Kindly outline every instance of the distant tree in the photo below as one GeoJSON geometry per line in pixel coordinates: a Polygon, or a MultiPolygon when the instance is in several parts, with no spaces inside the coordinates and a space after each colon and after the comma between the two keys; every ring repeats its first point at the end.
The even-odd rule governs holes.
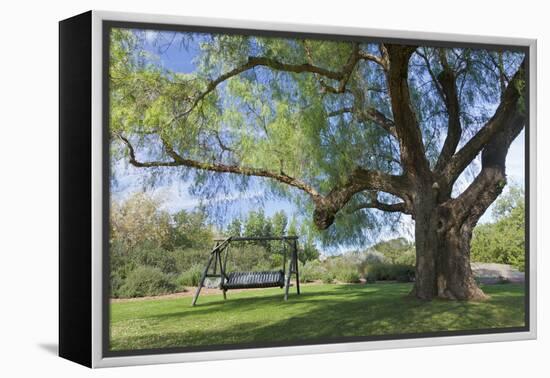
{"type": "Polygon", "coordinates": [[[171,249],[173,245],[171,218],[168,212],[160,209],[160,201],[145,193],[140,192],[132,195],[127,199],[121,202],[113,201],[111,208],[111,230],[110,235],[111,243],[116,241],[123,244],[126,254],[137,246],[146,242],[155,244],[167,249],[171,249]]]}
{"type": "Polygon", "coordinates": [[[318,259],[320,255],[319,251],[315,243],[315,239],[313,233],[310,228],[309,228],[303,223],[300,228],[300,233],[302,236],[301,246],[298,257],[301,262],[305,264],[308,261],[313,261],[318,259]]]}
{"type": "Polygon", "coordinates": [[[242,235],[242,223],[240,219],[238,218],[234,218],[229,225],[227,229],[227,232],[228,236],[233,236],[238,237],[242,235]]]}
{"type": "Polygon", "coordinates": [[[523,190],[517,187],[513,187],[505,195],[497,200],[493,213],[495,216],[495,221],[491,223],[481,224],[474,230],[471,249],[472,256],[471,257],[473,261],[509,264],[515,266],[522,271],[525,269],[525,203],[523,197],[523,190]]]}
{"type": "Polygon", "coordinates": [[[298,231],[298,223],[296,217],[293,216],[288,227],[288,232],[287,232],[289,236],[299,236],[298,231]]]}
{"type": "Polygon", "coordinates": [[[260,237],[265,236],[266,226],[266,219],[265,214],[263,209],[260,209],[256,211],[251,211],[249,212],[244,224],[244,228],[243,235],[249,237],[260,237]]]}
{"type": "Polygon", "coordinates": [[[515,209],[519,207],[524,207],[524,200],[525,196],[524,189],[520,186],[516,184],[508,185],[508,190],[502,195],[495,202],[493,206],[492,214],[495,219],[499,220],[510,214],[515,209]]]}
{"type": "Polygon", "coordinates": [[[286,231],[288,220],[288,218],[286,214],[283,210],[277,212],[271,217],[271,221],[273,225],[273,234],[277,236],[281,236],[286,235],[287,229],[286,231]]]}
{"type": "Polygon", "coordinates": [[[414,254],[414,244],[402,237],[392,239],[380,242],[371,247],[372,250],[377,251],[383,254],[386,260],[390,263],[394,264],[403,263],[407,256],[407,254],[414,254]]]}
{"type": "Polygon", "coordinates": [[[206,248],[211,244],[213,236],[212,227],[208,222],[207,215],[202,209],[198,209],[191,212],[184,210],[182,210],[173,215],[173,229],[174,245],[175,247],[188,248],[192,247],[199,248],[206,248]]]}

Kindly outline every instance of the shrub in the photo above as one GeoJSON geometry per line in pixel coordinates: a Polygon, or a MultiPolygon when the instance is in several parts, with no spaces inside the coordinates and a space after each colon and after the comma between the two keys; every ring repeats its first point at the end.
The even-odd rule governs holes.
{"type": "MultiPolygon", "coordinates": [[[[282,267],[283,261],[283,255],[281,254],[276,253],[272,253],[269,260],[269,261],[266,262],[270,264],[269,268],[276,268],[280,269],[282,267]]],[[[287,263],[288,261],[288,257],[286,261],[287,263]]],[[[287,265],[289,264],[284,264],[287,265]]]]}
{"type": "Polygon", "coordinates": [[[367,274],[366,277],[366,282],[369,283],[375,283],[376,281],[376,277],[372,274],[367,274]]]}
{"type": "Polygon", "coordinates": [[[133,250],[131,253],[133,259],[137,265],[145,265],[158,268],[165,273],[176,273],[177,271],[176,261],[173,252],[166,250],[159,246],[152,245],[151,243],[145,243],[145,244],[133,250]]]}
{"type": "Polygon", "coordinates": [[[395,262],[395,264],[399,265],[414,266],[416,262],[416,256],[415,249],[410,249],[410,250],[403,252],[400,256],[396,257],[395,262]]]}
{"type": "Polygon", "coordinates": [[[385,261],[385,256],[381,252],[374,250],[366,250],[363,254],[363,262],[367,264],[375,264],[384,263],[385,261]]]}
{"type": "Polygon", "coordinates": [[[356,269],[340,269],[335,273],[335,277],[338,281],[348,283],[356,283],[360,282],[360,275],[356,269]]]}
{"type": "Polygon", "coordinates": [[[409,282],[413,280],[414,276],[414,267],[409,265],[395,264],[374,264],[367,267],[367,281],[370,282],[381,280],[395,280],[401,282],[409,282]]]}
{"type": "Polygon", "coordinates": [[[124,283],[124,280],[119,271],[112,271],[110,275],[110,289],[111,297],[112,297],[116,298],[120,296],[120,290],[124,283]]]}
{"type": "Polygon", "coordinates": [[[341,282],[346,282],[350,283],[359,282],[360,274],[359,275],[360,263],[361,259],[359,257],[357,253],[351,253],[341,256],[337,256],[326,261],[326,269],[330,272],[333,279],[336,279],[341,282]]]}
{"type": "Polygon", "coordinates": [[[495,203],[493,214],[496,219],[493,223],[478,224],[474,230],[471,245],[471,261],[507,264],[517,267],[520,271],[524,271],[525,267],[525,211],[524,194],[522,189],[512,186],[507,193],[503,194],[495,203]]]}
{"type": "Polygon", "coordinates": [[[169,293],[175,291],[175,285],[169,274],[163,273],[158,267],[144,266],[138,266],[128,274],[124,283],[119,290],[120,297],[130,297],[151,296],[169,293]]]}
{"type": "Polygon", "coordinates": [[[311,282],[319,280],[323,280],[323,277],[327,274],[327,270],[323,266],[319,260],[313,260],[315,261],[310,261],[305,264],[302,264],[299,271],[300,277],[300,282],[311,282]]]}
{"type": "Polygon", "coordinates": [[[328,284],[332,283],[334,281],[335,277],[333,273],[327,271],[327,272],[323,274],[322,278],[321,278],[323,283],[328,284]]]}
{"type": "Polygon", "coordinates": [[[195,265],[200,265],[205,266],[208,260],[210,252],[208,249],[198,249],[186,248],[184,249],[177,249],[171,252],[172,256],[174,257],[176,269],[177,272],[183,272],[187,270],[191,267],[195,265]]]}
{"type": "MultiPolygon", "coordinates": [[[[265,247],[256,243],[251,243],[249,244],[235,245],[231,247],[228,258],[227,271],[246,271],[255,270],[258,268],[266,268],[269,270],[272,266],[272,254],[268,253],[265,247]]],[[[280,270],[280,265],[278,267],[280,270]]]]}
{"type": "Polygon", "coordinates": [[[186,286],[198,286],[202,275],[204,270],[204,266],[198,264],[194,264],[188,269],[184,271],[177,277],[176,282],[178,288],[182,289],[186,286]]]}

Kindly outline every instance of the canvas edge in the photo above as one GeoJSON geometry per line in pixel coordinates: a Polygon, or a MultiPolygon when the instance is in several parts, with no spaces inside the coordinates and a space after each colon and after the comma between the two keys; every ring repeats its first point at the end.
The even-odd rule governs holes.
{"type": "Polygon", "coordinates": [[[537,234],[537,167],[536,119],[537,91],[536,87],[537,65],[537,43],[536,39],[423,32],[418,31],[390,30],[307,24],[278,23],[242,20],[104,11],[92,11],[92,368],[152,364],[234,359],[357,351],[492,342],[536,339],[537,335],[537,280],[536,276],[537,234]],[[529,304],[530,330],[526,332],[472,335],[377,341],[266,348],[144,355],[138,356],[103,357],[102,323],[103,311],[102,267],[103,221],[102,150],[103,146],[102,123],[103,117],[102,103],[102,24],[104,20],[204,26],[261,30],[315,33],[346,35],[360,35],[385,38],[400,38],[473,43],[483,43],[524,46],[529,47],[530,64],[529,141],[530,150],[529,183],[530,265],[529,276],[530,298],[529,304]]]}

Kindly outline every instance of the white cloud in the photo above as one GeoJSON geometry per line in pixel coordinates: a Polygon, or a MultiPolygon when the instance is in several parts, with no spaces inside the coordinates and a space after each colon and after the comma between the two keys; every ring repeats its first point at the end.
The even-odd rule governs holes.
{"type": "Polygon", "coordinates": [[[175,212],[183,209],[188,210],[192,209],[200,205],[202,201],[206,203],[228,203],[242,201],[248,201],[259,198],[260,198],[266,194],[262,191],[238,193],[240,192],[216,196],[205,201],[198,197],[189,194],[189,188],[190,184],[186,182],[174,182],[174,183],[158,187],[153,192],[154,196],[163,200],[163,207],[170,212],[175,212]]]}

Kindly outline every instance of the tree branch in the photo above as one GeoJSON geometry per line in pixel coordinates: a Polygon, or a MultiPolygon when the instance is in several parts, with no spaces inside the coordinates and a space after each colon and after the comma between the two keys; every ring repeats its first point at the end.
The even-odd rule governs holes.
{"type": "Polygon", "coordinates": [[[460,106],[458,98],[455,73],[448,63],[445,50],[439,49],[440,60],[443,70],[436,79],[440,82],[442,98],[446,106],[448,115],[448,125],[446,138],[435,167],[435,171],[441,171],[451,157],[455,152],[462,135],[462,128],[460,120],[460,106]]]}
{"type": "Polygon", "coordinates": [[[405,166],[408,173],[412,174],[418,172],[425,177],[431,175],[428,161],[426,157],[425,150],[420,129],[416,115],[412,107],[408,82],[408,69],[409,59],[416,49],[414,46],[407,46],[388,44],[386,47],[390,63],[388,75],[387,75],[393,115],[396,128],[397,138],[399,142],[401,155],[401,159],[405,166]]]}
{"type": "Polygon", "coordinates": [[[307,63],[301,64],[287,64],[271,58],[263,57],[256,57],[250,56],[246,63],[223,74],[208,83],[205,90],[197,95],[191,105],[186,111],[175,116],[174,120],[187,115],[196,108],[196,107],[205,97],[216,89],[218,85],[230,78],[256,67],[263,66],[271,68],[275,70],[297,73],[314,73],[330,79],[347,81],[346,77],[349,62],[344,67],[342,71],[333,71],[307,63]]]}
{"type": "Polygon", "coordinates": [[[374,200],[368,202],[364,202],[352,207],[349,211],[350,213],[364,209],[372,209],[372,208],[387,212],[399,212],[407,214],[411,214],[413,212],[407,206],[405,202],[401,202],[390,204],[381,202],[376,199],[372,199],[374,200]]]}
{"type": "Polygon", "coordinates": [[[380,57],[377,56],[364,51],[360,51],[359,54],[360,59],[366,60],[367,61],[371,61],[376,63],[382,67],[385,72],[389,69],[389,63],[385,58],[384,60],[384,56],[380,57]]]}
{"type": "Polygon", "coordinates": [[[134,147],[126,137],[119,133],[115,135],[126,145],[129,152],[130,164],[136,167],[176,167],[180,166],[221,173],[231,173],[243,175],[270,178],[301,190],[310,195],[315,204],[314,217],[315,224],[321,229],[325,229],[331,225],[337,212],[344,207],[353,195],[364,190],[374,190],[386,192],[403,198],[408,195],[407,191],[410,185],[407,177],[386,174],[379,171],[370,170],[358,167],[351,173],[344,184],[334,188],[325,197],[318,193],[316,189],[301,180],[292,177],[282,172],[277,173],[268,170],[227,164],[202,162],[191,159],[184,158],[178,154],[167,140],[161,137],[164,148],[171,161],[154,161],[144,162],[137,160],[134,147]]]}
{"type": "Polygon", "coordinates": [[[313,216],[314,222],[319,229],[326,229],[333,223],[336,215],[348,202],[352,196],[362,191],[369,190],[374,190],[389,193],[402,198],[407,198],[410,185],[408,177],[387,174],[379,171],[366,169],[358,167],[349,175],[344,183],[334,188],[325,196],[318,199],[315,203],[315,208],[313,216]]]}
{"type": "Polygon", "coordinates": [[[488,208],[496,199],[501,193],[506,184],[506,170],[505,168],[506,158],[510,145],[524,127],[525,123],[525,116],[522,112],[518,112],[511,118],[506,121],[505,127],[498,132],[485,147],[482,153],[482,168],[480,172],[466,190],[455,199],[450,200],[444,206],[454,213],[454,222],[459,225],[465,225],[471,230],[488,208]]]}
{"type": "Polygon", "coordinates": [[[353,107],[346,107],[327,113],[328,117],[332,117],[340,115],[347,113],[351,113],[355,115],[362,121],[371,121],[377,124],[386,130],[390,134],[395,137],[397,136],[394,121],[386,117],[383,113],[371,107],[364,110],[360,110],[353,107]]]}
{"type": "Polygon", "coordinates": [[[311,186],[300,180],[292,177],[282,172],[277,173],[262,169],[217,163],[202,162],[181,157],[165,139],[162,139],[166,153],[173,159],[170,161],[157,161],[141,162],[136,159],[135,150],[129,140],[120,134],[117,134],[118,138],[128,147],[130,159],[129,163],[136,167],[176,167],[180,166],[221,173],[231,173],[249,176],[253,176],[270,178],[301,190],[312,196],[315,201],[322,196],[311,186]]]}
{"type": "Polygon", "coordinates": [[[475,158],[479,153],[493,138],[498,132],[504,129],[508,126],[510,121],[521,115],[525,111],[521,109],[519,102],[522,97],[521,90],[525,76],[525,61],[523,61],[520,67],[508,85],[503,95],[502,100],[493,116],[452,158],[441,173],[441,177],[450,185],[455,182],[458,177],[462,172],[475,158]]]}

